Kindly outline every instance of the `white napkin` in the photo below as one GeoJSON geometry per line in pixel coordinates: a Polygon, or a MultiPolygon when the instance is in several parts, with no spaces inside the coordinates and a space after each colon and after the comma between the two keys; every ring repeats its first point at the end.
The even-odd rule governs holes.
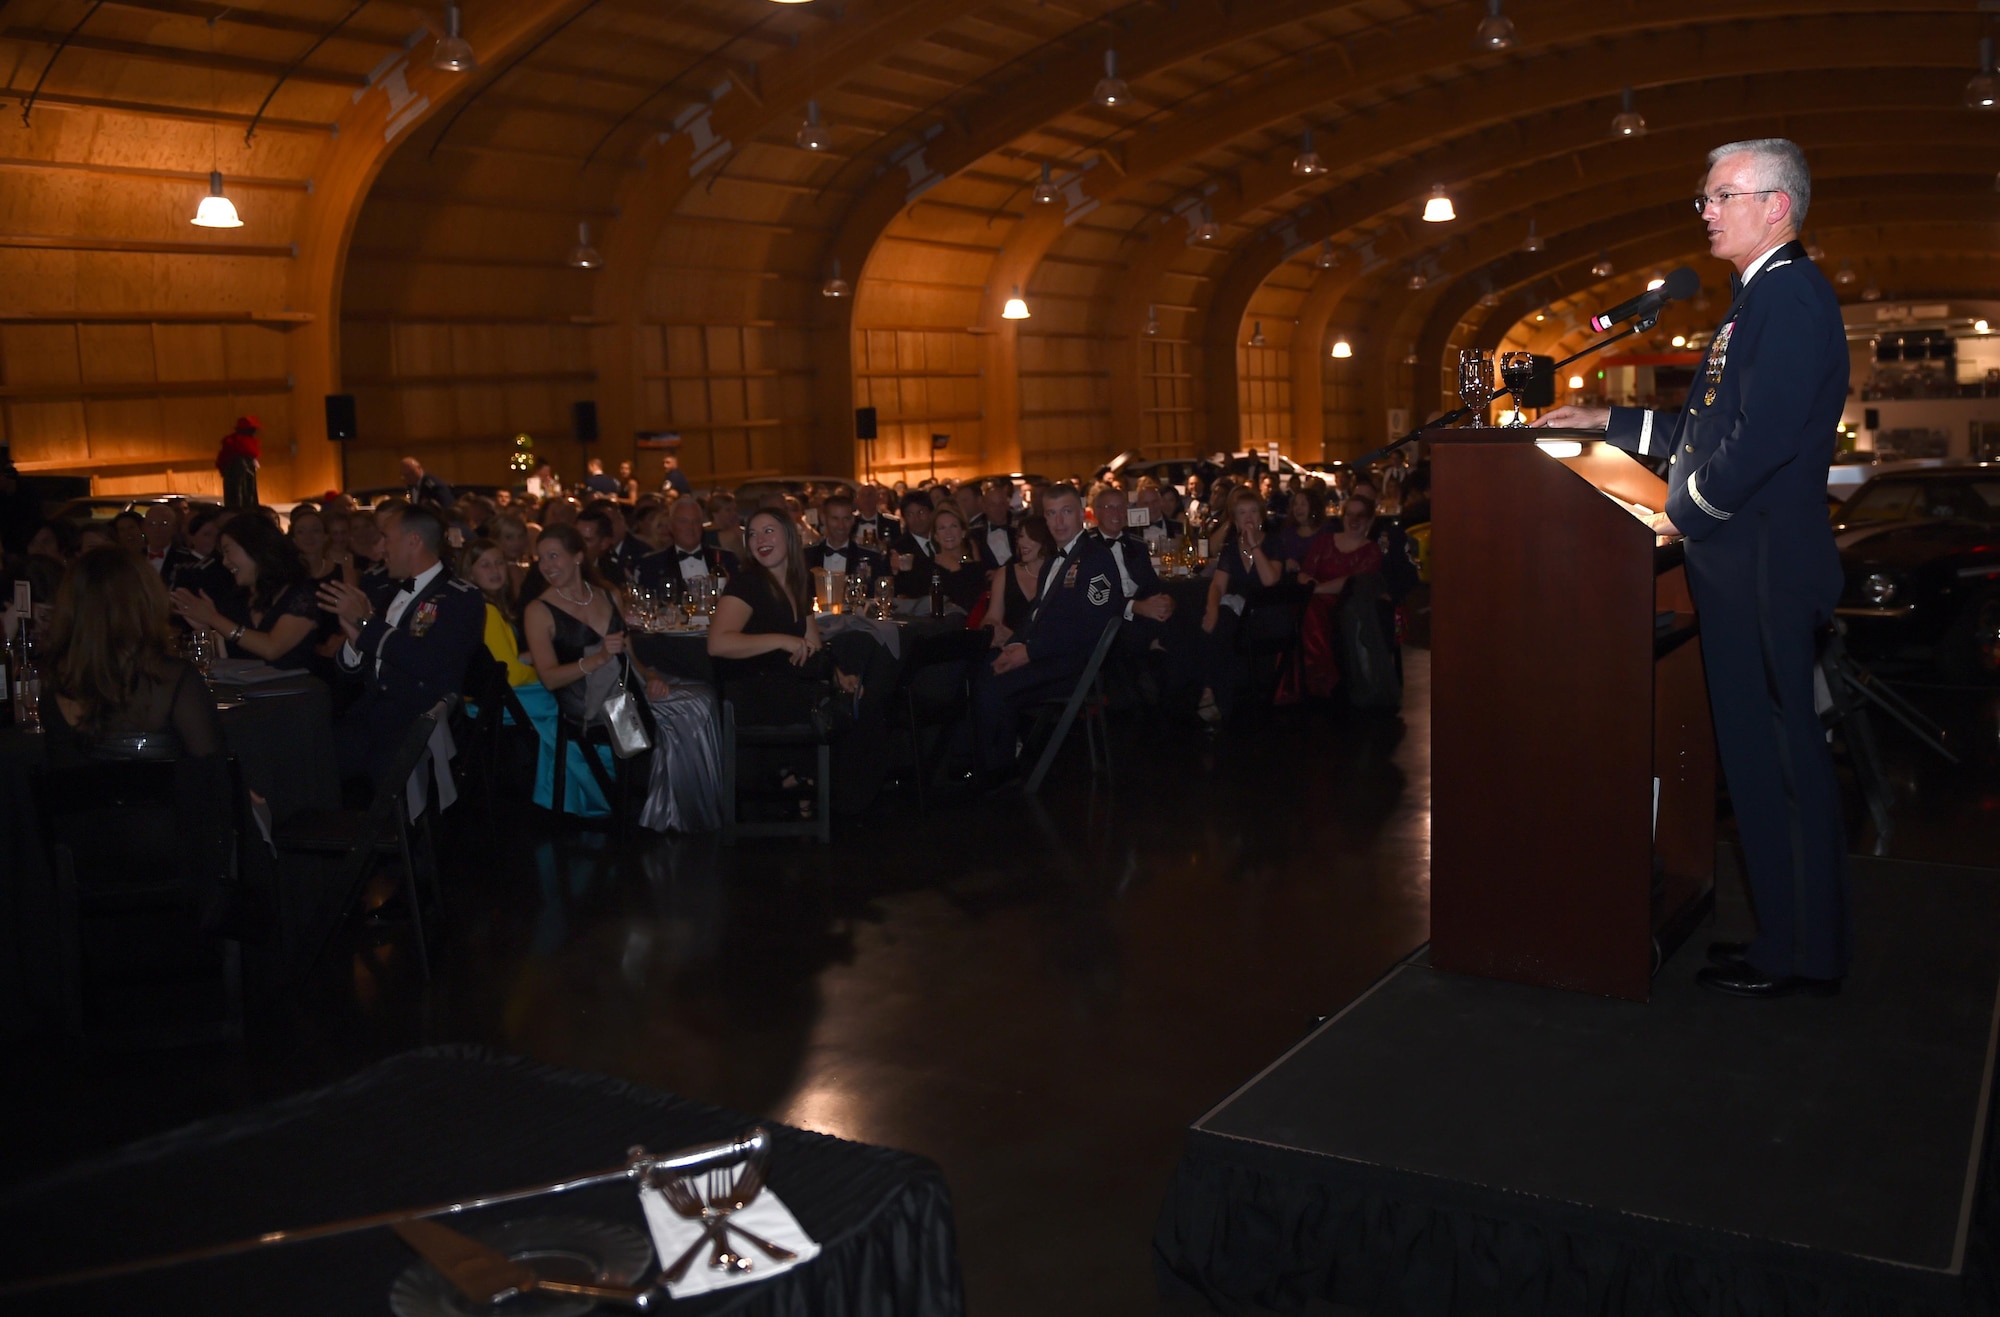
{"type": "MultiPolygon", "coordinates": [[[[739,1235],[730,1235],[731,1251],[753,1260],[753,1270],[718,1272],[708,1266],[712,1245],[706,1243],[682,1279],[669,1285],[669,1292],[676,1299],[763,1280],[809,1262],[820,1253],[820,1245],[807,1234],[774,1192],[767,1188],[745,1208],[729,1217],[762,1238],[798,1254],[796,1261],[779,1262],[739,1235]]],[[[642,1188],[639,1194],[661,1268],[671,1267],[702,1233],[703,1223],[677,1215],[658,1190],[642,1188]]]]}

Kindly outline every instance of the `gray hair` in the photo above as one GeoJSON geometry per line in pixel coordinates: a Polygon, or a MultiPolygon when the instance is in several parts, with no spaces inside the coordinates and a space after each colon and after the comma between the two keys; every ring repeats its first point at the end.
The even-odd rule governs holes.
{"type": "Polygon", "coordinates": [[[1708,153],[1707,162],[1712,167],[1731,155],[1748,154],[1755,158],[1757,179],[1770,190],[1784,193],[1793,202],[1789,220],[1795,228],[1802,227],[1810,203],[1811,191],[1810,172],[1803,153],[1796,143],[1782,137],[1740,141],[1719,146],[1708,153]]]}

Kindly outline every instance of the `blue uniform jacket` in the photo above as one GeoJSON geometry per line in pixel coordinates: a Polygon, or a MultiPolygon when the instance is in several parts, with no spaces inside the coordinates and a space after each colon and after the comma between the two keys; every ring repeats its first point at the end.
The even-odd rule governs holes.
{"type": "MultiPolygon", "coordinates": [[[[1122,597],[1127,601],[1124,608],[1125,616],[1130,617],[1129,602],[1149,598],[1162,592],[1160,583],[1145,542],[1129,528],[1115,540],[1096,531],[1090,532],[1108,553],[1116,552],[1125,569],[1124,575],[1131,580],[1131,592],[1122,597]]],[[[1123,579],[1115,575],[1113,580],[1123,586],[1123,579]]]]}
{"type": "Polygon", "coordinates": [[[1768,546],[1771,587],[1786,589],[1830,610],[1840,590],[1841,575],[1825,501],[1827,475],[1848,386],[1849,356],[1839,304],[1829,283],[1795,240],[1776,249],[1733,298],[1681,410],[1673,412],[1613,407],[1606,438],[1620,448],[1644,456],[1669,456],[1669,518],[1689,541],[1691,560],[1699,556],[1715,567],[1732,560],[1742,563],[1747,580],[1761,538],[1768,546]]]}
{"type": "Polygon", "coordinates": [[[1033,617],[1020,638],[1027,646],[1031,665],[1079,669],[1086,663],[1108,620],[1122,612],[1124,602],[1117,567],[1104,543],[1087,532],[1081,535],[1071,553],[1053,565],[1053,574],[1043,582],[1033,617]]]}
{"type": "MultiPolygon", "coordinates": [[[[393,628],[386,620],[386,601],[364,625],[353,647],[360,657],[359,668],[347,668],[382,698],[404,707],[425,709],[441,698],[459,692],[472,654],[483,645],[486,600],[474,585],[441,572],[408,605],[393,628]]],[[[345,648],[340,662],[346,668],[345,648]]]]}

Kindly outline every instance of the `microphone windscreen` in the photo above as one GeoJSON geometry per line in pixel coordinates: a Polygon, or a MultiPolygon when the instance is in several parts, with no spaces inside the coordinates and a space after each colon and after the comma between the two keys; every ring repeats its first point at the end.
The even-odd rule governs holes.
{"type": "Polygon", "coordinates": [[[1682,266],[1671,272],[1666,278],[1663,289],[1669,299],[1678,301],[1688,299],[1696,295],[1700,289],[1700,278],[1690,267],[1682,266]]]}

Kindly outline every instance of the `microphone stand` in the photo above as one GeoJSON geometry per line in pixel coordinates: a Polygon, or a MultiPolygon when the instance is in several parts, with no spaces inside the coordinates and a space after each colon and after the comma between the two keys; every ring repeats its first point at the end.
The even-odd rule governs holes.
{"type": "MultiPolygon", "coordinates": [[[[1400,438],[1351,462],[1350,466],[1363,467],[1392,454],[1433,430],[1454,427],[1500,398],[1512,396],[1512,387],[1503,387],[1477,406],[1463,406],[1415,428],[1400,438]]],[[[1658,321],[1660,308],[1635,318],[1632,324],[1618,333],[1602,339],[1555,363],[1551,373],[1635,334],[1650,330],[1658,321]]]]}

